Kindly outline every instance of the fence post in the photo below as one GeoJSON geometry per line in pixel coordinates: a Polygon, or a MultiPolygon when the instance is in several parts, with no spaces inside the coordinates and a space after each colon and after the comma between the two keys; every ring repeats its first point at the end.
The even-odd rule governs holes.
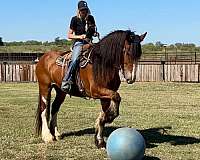
{"type": "Polygon", "coordinates": [[[8,81],[6,79],[6,66],[7,62],[3,62],[4,68],[4,82],[8,81]]]}
{"type": "Polygon", "coordinates": [[[198,84],[200,81],[200,64],[198,64],[198,84]]]}
{"type": "Polygon", "coordinates": [[[165,61],[161,61],[162,69],[162,80],[165,81],[165,61]]]}

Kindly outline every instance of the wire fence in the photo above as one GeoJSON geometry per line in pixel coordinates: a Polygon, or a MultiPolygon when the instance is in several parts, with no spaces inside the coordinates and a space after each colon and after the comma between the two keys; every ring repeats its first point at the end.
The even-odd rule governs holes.
{"type": "Polygon", "coordinates": [[[140,60],[142,62],[144,62],[149,63],[147,62],[154,63],[162,63],[173,64],[181,62],[196,64],[196,63],[200,63],[200,53],[196,52],[161,52],[163,53],[157,52],[151,52],[143,54],[140,60]]]}

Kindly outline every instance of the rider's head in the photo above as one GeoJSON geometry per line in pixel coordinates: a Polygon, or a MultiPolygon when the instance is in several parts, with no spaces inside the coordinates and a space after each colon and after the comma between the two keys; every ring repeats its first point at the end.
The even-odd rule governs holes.
{"type": "Polygon", "coordinates": [[[78,17],[81,18],[86,18],[89,13],[90,15],[90,11],[88,7],[87,2],[81,0],[81,1],[78,2],[78,17]]]}

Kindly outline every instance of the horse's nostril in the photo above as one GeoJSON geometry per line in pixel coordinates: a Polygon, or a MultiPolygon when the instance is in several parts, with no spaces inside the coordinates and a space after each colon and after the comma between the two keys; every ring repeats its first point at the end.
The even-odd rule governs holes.
{"type": "Polygon", "coordinates": [[[126,80],[128,84],[132,84],[136,81],[129,79],[126,80]]]}

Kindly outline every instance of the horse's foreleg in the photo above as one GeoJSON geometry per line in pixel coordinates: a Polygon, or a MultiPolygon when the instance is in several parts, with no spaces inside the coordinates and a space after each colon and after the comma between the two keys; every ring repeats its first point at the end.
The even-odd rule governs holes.
{"type": "MultiPolygon", "coordinates": [[[[103,111],[101,111],[98,118],[96,119],[95,130],[95,143],[98,148],[105,148],[106,146],[106,144],[103,137],[103,130],[106,122],[105,118],[106,116],[104,111],[103,111]]],[[[109,107],[110,104],[110,100],[108,99],[101,99],[101,101],[102,109],[104,110],[104,108],[109,107]]]]}
{"type": "Polygon", "coordinates": [[[58,133],[57,120],[57,114],[61,105],[63,102],[65,98],[66,94],[60,90],[57,86],[54,87],[56,91],[56,97],[53,103],[52,104],[52,108],[51,113],[52,117],[50,123],[50,130],[53,135],[54,135],[56,140],[58,140],[60,135],[59,131],[58,133]]]}
{"type": "MultiPolygon", "coordinates": [[[[107,90],[107,92],[104,92],[104,94],[104,96],[102,92],[101,91],[101,96],[103,97],[105,97],[101,99],[102,111],[96,121],[95,139],[95,143],[99,149],[100,148],[105,147],[105,143],[103,137],[103,128],[104,130],[105,123],[111,123],[119,114],[119,106],[121,99],[119,93],[109,90],[107,90]],[[107,94],[106,95],[105,93],[109,93],[107,94]],[[106,99],[104,98],[106,97],[106,99]]],[[[105,88],[104,90],[105,91],[105,88]]]]}
{"type": "Polygon", "coordinates": [[[108,123],[112,123],[115,118],[118,117],[119,113],[119,106],[121,101],[121,97],[120,97],[119,93],[115,92],[115,94],[113,95],[111,100],[110,103],[109,107],[104,107],[103,110],[105,114],[105,122],[108,123]]]}

